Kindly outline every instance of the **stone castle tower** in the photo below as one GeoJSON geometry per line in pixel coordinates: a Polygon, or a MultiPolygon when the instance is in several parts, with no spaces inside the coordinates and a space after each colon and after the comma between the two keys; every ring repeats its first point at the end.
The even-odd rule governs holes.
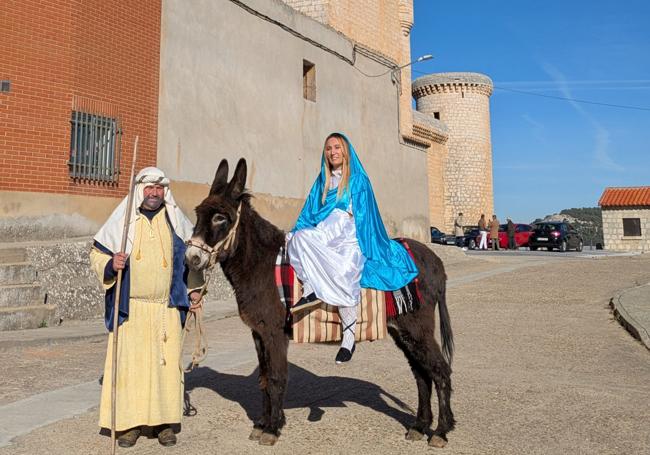
{"type": "Polygon", "coordinates": [[[442,169],[443,209],[444,216],[440,228],[450,231],[453,226],[453,221],[458,212],[464,212],[465,225],[475,225],[483,212],[489,220],[494,212],[489,100],[493,90],[493,85],[490,78],[479,73],[456,72],[432,74],[418,78],[413,82],[412,89],[417,111],[442,122],[447,128],[448,139],[441,158],[442,169]]]}

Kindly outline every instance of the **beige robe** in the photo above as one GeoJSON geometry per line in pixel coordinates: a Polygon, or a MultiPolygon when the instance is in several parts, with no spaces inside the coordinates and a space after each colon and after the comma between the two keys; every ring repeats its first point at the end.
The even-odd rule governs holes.
{"type": "MultiPolygon", "coordinates": [[[[179,309],[168,307],[173,265],[173,246],[172,234],[162,209],[150,222],[144,215],[137,220],[134,247],[130,257],[130,288],[129,317],[118,329],[118,364],[117,377],[116,430],[121,431],[142,425],[153,426],[161,424],[180,423],[183,404],[184,376],[180,364],[182,333],[179,309]]],[[[111,428],[111,374],[113,334],[109,333],[100,407],[100,427],[111,428]]],[[[91,252],[91,265],[106,290],[114,285],[115,280],[104,282],[104,268],[111,257],[94,248],[91,252]]]]}

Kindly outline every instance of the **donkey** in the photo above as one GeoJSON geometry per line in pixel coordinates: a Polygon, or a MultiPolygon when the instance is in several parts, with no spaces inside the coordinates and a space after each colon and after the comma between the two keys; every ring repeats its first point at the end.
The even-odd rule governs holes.
{"type": "MultiPolygon", "coordinates": [[[[247,170],[246,161],[242,158],[238,162],[232,179],[228,183],[228,163],[224,158],[219,165],[208,196],[196,208],[197,222],[186,252],[186,262],[193,270],[202,270],[219,262],[226,277],[234,289],[240,317],[251,330],[259,362],[259,384],[263,398],[263,415],[255,422],[249,438],[263,445],[274,445],[285,422],[283,406],[288,376],[288,331],[286,325],[287,310],[281,302],[274,276],[275,259],[285,242],[285,234],[258,214],[250,204],[251,195],[245,191],[247,170]]],[[[432,383],[435,383],[439,408],[438,423],[428,444],[435,447],[444,447],[447,442],[447,433],[454,428],[455,422],[450,403],[451,391],[451,361],[453,353],[453,337],[446,302],[446,276],[442,262],[428,247],[414,240],[407,239],[419,272],[420,290],[423,302],[418,310],[388,320],[388,331],[408,360],[418,388],[418,408],[415,422],[406,433],[407,440],[421,440],[430,428],[433,420],[431,405],[432,383]],[[435,310],[438,304],[442,350],[435,339],[435,310]]]]}

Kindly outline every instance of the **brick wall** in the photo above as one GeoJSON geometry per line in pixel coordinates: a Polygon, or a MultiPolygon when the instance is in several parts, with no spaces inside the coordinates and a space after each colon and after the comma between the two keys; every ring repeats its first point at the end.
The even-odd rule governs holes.
{"type": "Polygon", "coordinates": [[[45,2],[34,0],[1,0],[0,5],[0,42],[4,44],[0,63],[0,80],[11,80],[11,92],[0,94],[0,190],[38,192],[86,194],[101,196],[119,196],[127,191],[134,137],[140,135],[137,168],[156,164],[156,152],[160,31],[160,0],[52,0],[45,2]],[[104,184],[75,181],[69,177],[70,121],[74,96],[108,105],[118,113],[123,133],[120,184],[104,184]]]}

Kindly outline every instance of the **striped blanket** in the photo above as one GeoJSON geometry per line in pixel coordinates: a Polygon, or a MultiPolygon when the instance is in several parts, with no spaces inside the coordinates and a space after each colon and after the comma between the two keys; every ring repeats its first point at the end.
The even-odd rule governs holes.
{"type": "MultiPolygon", "coordinates": [[[[286,320],[287,328],[293,332],[293,340],[300,343],[309,342],[314,343],[332,341],[339,341],[341,337],[341,325],[337,307],[324,303],[297,313],[293,318],[289,310],[302,296],[302,286],[289,262],[288,255],[283,247],[277,256],[275,270],[275,279],[279,294],[286,310],[286,320]]],[[[406,286],[394,291],[380,291],[373,289],[362,289],[362,299],[357,311],[356,341],[369,341],[381,339],[386,336],[387,329],[386,320],[414,311],[419,308],[421,299],[417,278],[406,286]]],[[[401,239],[397,239],[410,252],[408,245],[401,239]]]]}

